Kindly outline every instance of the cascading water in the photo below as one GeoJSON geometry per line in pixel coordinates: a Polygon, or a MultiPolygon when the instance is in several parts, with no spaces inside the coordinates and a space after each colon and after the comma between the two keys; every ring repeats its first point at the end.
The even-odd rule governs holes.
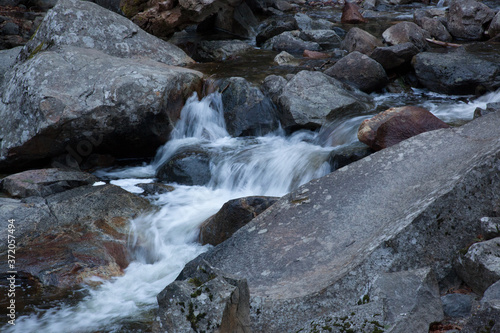
{"type": "Polygon", "coordinates": [[[102,283],[97,289],[86,288],[88,295],[74,306],[63,305],[35,314],[18,318],[14,327],[8,327],[7,332],[123,332],[130,331],[130,324],[150,320],[156,306],[156,295],[175,278],[187,262],[209,248],[196,243],[197,226],[214,213],[228,200],[249,195],[266,195],[281,196],[301,184],[330,172],[330,167],[327,162],[332,147],[326,148],[318,145],[318,133],[300,132],[286,138],[281,130],[264,137],[250,138],[233,138],[226,132],[220,94],[214,93],[199,101],[194,95],[187,101],[169,142],[159,150],[156,157],[150,165],[97,172],[100,177],[114,179],[113,183],[135,192],[133,184],[151,181],[143,179],[154,177],[157,168],[182,147],[196,145],[214,152],[211,162],[212,179],[207,186],[195,186],[175,185],[175,191],[149,198],[161,208],[156,212],[141,216],[132,221],[129,242],[134,260],[125,271],[124,275],[102,283]]]}

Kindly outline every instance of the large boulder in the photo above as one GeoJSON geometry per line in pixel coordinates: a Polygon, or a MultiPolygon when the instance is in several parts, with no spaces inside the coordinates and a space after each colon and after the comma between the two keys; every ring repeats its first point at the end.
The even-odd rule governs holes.
{"type": "Polygon", "coordinates": [[[494,17],[491,22],[488,29],[488,34],[490,38],[493,38],[500,34],[500,10],[494,17]]]}
{"type": "Polygon", "coordinates": [[[366,55],[356,51],[350,53],[338,61],[331,67],[324,72],[326,74],[339,80],[353,85],[362,91],[369,93],[377,90],[381,90],[389,81],[386,73],[381,64],[366,55]]]}
{"type": "Polygon", "coordinates": [[[108,153],[114,156],[151,156],[159,146],[167,141],[173,124],[178,118],[184,101],[201,86],[202,73],[191,70],[167,65],[147,59],[123,59],[107,55],[97,50],[65,46],[56,51],[39,52],[7,74],[5,87],[0,105],[0,123],[4,130],[0,147],[0,169],[14,169],[42,163],[55,156],[66,154],[69,166],[77,164],[92,153],[108,153]]]}
{"type": "Polygon", "coordinates": [[[323,19],[313,19],[307,15],[303,13],[297,13],[294,17],[298,25],[300,30],[316,30],[333,29],[334,25],[333,23],[327,20],[323,19]]]}
{"type": "Polygon", "coordinates": [[[201,224],[200,229],[199,240],[203,245],[207,244],[216,245],[221,243],[230,237],[235,232],[253,219],[279,199],[275,197],[268,197],[257,196],[253,197],[247,197],[231,200],[224,204],[220,210],[201,224]]]}
{"type": "Polygon", "coordinates": [[[422,85],[431,90],[436,92],[448,94],[472,94],[485,90],[494,90],[500,87],[500,61],[496,54],[478,53],[472,53],[462,50],[456,50],[458,51],[445,53],[423,52],[416,55],[413,61],[413,65],[418,79],[422,85]]]}
{"type": "Polygon", "coordinates": [[[440,41],[448,42],[452,41],[452,37],[446,28],[442,23],[442,22],[435,18],[423,17],[420,21],[419,26],[428,33],[431,37],[440,41]]]}
{"type": "MultiPolygon", "coordinates": [[[[146,200],[113,185],[95,186],[82,184],[86,182],[74,182],[65,187],[63,191],[53,191],[48,184],[54,179],[90,179],[92,175],[74,173],[72,176],[52,170],[31,171],[31,175],[35,174],[38,186],[55,192],[42,198],[35,192],[25,192],[22,196],[31,196],[20,199],[0,198],[0,217],[5,221],[13,219],[16,240],[16,269],[20,277],[20,283],[29,285],[36,281],[37,285],[45,287],[55,287],[59,289],[75,288],[82,284],[96,284],[101,279],[105,280],[122,274],[130,260],[127,249],[128,229],[128,220],[152,208],[146,200]]],[[[7,233],[1,236],[0,253],[7,253],[7,233]]],[[[9,176],[18,179],[33,179],[29,174],[9,176]]],[[[6,261],[0,264],[3,272],[9,271],[6,261]]],[[[24,289],[19,287],[20,293],[25,293],[24,289]]],[[[26,295],[27,299],[33,296],[26,295]]]]}
{"type": "MultiPolygon", "coordinates": [[[[254,30],[258,23],[252,11],[245,1],[239,0],[230,1],[218,0],[203,1],[193,0],[185,0],[181,1],[148,1],[144,7],[127,7],[128,3],[134,4],[138,1],[123,1],[121,8],[125,15],[147,32],[159,37],[170,37],[175,31],[180,31],[193,24],[198,24],[203,30],[207,30],[217,28],[242,37],[249,37],[254,35],[254,30]]],[[[140,4],[145,1],[139,1],[140,4]]]]}
{"type": "Polygon", "coordinates": [[[374,36],[367,32],[359,28],[354,27],[349,30],[341,44],[341,48],[346,50],[349,52],[358,51],[364,54],[369,54],[377,47],[382,47],[383,45],[381,41],[374,36]]]}
{"type": "Polygon", "coordinates": [[[233,136],[259,136],[264,135],[275,130],[279,127],[279,119],[276,109],[270,99],[262,93],[260,89],[241,77],[233,77],[218,81],[217,84],[224,90],[222,93],[222,100],[224,108],[224,117],[228,133],[233,136]]]}
{"type": "Polygon", "coordinates": [[[380,113],[369,119],[364,120],[360,126],[358,133],[358,139],[374,150],[380,150],[389,147],[418,134],[425,132],[450,127],[427,110],[419,107],[411,106],[404,106],[392,108],[380,113]]]}
{"type": "Polygon", "coordinates": [[[187,185],[205,185],[211,180],[210,161],[210,152],[195,146],[188,146],[182,148],[177,151],[163,163],[159,166],[156,173],[156,177],[163,181],[187,185]]]}
{"type": "Polygon", "coordinates": [[[118,14],[105,9],[89,1],[71,0],[60,0],[54,8],[48,12],[33,38],[27,43],[21,54],[20,60],[30,59],[40,51],[57,49],[62,46],[66,45],[100,50],[109,55],[122,58],[142,58],[146,57],[170,65],[181,65],[194,62],[180,48],[153,36],[147,33],[129,20],[118,14]]]}
{"type": "Polygon", "coordinates": [[[396,45],[410,42],[414,44],[421,52],[429,48],[426,39],[426,32],[416,24],[412,22],[400,22],[390,27],[383,32],[382,36],[385,42],[390,45],[396,45]]]}
{"type": "Polygon", "coordinates": [[[495,12],[484,4],[475,0],[451,0],[449,5],[448,20],[448,31],[456,38],[471,40],[478,40],[482,39],[488,23],[493,19],[495,12]]]}
{"type": "Polygon", "coordinates": [[[269,19],[268,21],[264,22],[262,27],[260,31],[256,37],[256,45],[261,46],[265,41],[286,31],[298,30],[297,21],[292,17],[286,17],[278,20],[276,19],[269,19]]]}
{"type": "Polygon", "coordinates": [[[377,47],[371,52],[370,57],[376,61],[381,64],[386,71],[396,69],[402,67],[409,66],[414,56],[419,53],[418,49],[411,41],[406,43],[391,46],[381,47],[377,47]]]}
{"type": "Polygon", "coordinates": [[[264,43],[263,48],[267,49],[271,49],[277,51],[285,51],[291,53],[295,53],[302,54],[304,50],[310,50],[317,51],[321,50],[320,45],[316,42],[310,41],[306,41],[300,38],[300,31],[287,31],[273,37],[264,43]]]}
{"type": "Polygon", "coordinates": [[[305,30],[301,32],[299,36],[302,40],[314,42],[318,43],[323,49],[331,49],[337,47],[339,47],[342,40],[337,34],[334,30],[328,29],[324,29],[322,30],[305,30]]]}
{"type": "MultiPolygon", "coordinates": [[[[264,83],[270,85],[273,89],[274,93],[270,94],[273,100],[277,105],[280,116],[281,123],[284,128],[292,130],[302,128],[317,129],[329,121],[366,112],[372,107],[372,101],[369,96],[356,89],[320,72],[302,71],[297,74],[284,85],[282,79],[275,83],[279,86],[273,87],[272,82],[264,83]]],[[[269,79],[274,81],[274,76],[269,79]]]]}
{"type": "MultiPolygon", "coordinates": [[[[188,263],[178,280],[189,280],[193,271],[204,261],[218,269],[248,282],[250,294],[250,315],[253,332],[289,332],[319,316],[325,316],[365,301],[371,303],[374,282],[385,273],[431,268],[438,282],[453,273],[453,259],[458,250],[466,246],[479,231],[478,217],[493,210],[498,204],[500,189],[497,166],[500,161],[500,140],[498,133],[500,114],[491,114],[475,120],[459,128],[444,129],[421,134],[306,184],[286,195],[224,242],[188,263]]],[[[392,313],[401,316],[400,312],[394,306],[392,313]]],[[[410,325],[403,328],[396,332],[406,332],[410,325]]],[[[364,318],[372,322],[373,317],[364,318]]]]}

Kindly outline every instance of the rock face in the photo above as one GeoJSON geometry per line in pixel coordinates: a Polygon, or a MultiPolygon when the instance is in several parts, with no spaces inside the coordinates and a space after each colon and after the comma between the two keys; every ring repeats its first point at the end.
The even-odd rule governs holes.
{"type": "MultiPolygon", "coordinates": [[[[405,271],[431,267],[438,282],[453,271],[452,259],[455,253],[469,243],[479,230],[478,218],[498,205],[500,189],[497,167],[499,162],[500,140],[498,136],[500,114],[495,113],[477,119],[461,127],[428,132],[409,139],[394,147],[378,152],[326,176],[306,184],[280,199],[271,207],[235,233],[231,238],[189,263],[178,280],[188,280],[199,265],[205,262],[239,279],[247,279],[250,293],[250,315],[253,332],[288,332],[311,319],[337,312],[364,299],[370,301],[373,283],[384,273],[405,271]]],[[[401,286],[391,285],[394,290],[401,286]]]]}
{"type": "Polygon", "coordinates": [[[429,48],[427,44],[425,31],[413,22],[401,22],[392,26],[383,32],[382,36],[384,39],[384,41],[390,45],[396,45],[410,42],[414,44],[421,52],[429,48]]]}
{"type": "Polygon", "coordinates": [[[460,256],[457,265],[457,270],[462,279],[476,292],[481,294],[491,285],[500,279],[500,238],[495,238],[490,240],[473,244],[468,250],[466,254],[462,256],[460,256]]]}
{"type": "Polygon", "coordinates": [[[358,132],[358,139],[374,150],[380,150],[389,147],[418,134],[442,128],[450,127],[427,110],[419,107],[409,106],[391,108],[369,119],[363,121],[358,132]]]}
{"type": "Polygon", "coordinates": [[[242,37],[251,37],[254,33],[254,29],[258,22],[249,6],[243,1],[239,0],[231,1],[213,0],[207,1],[186,0],[182,1],[155,1],[147,2],[145,8],[131,8],[127,7],[128,3],[134,5],[137,1],[123,1],[121,8],[126,16],[130,18],[144,30],[158,37],[168,37],[176,31],[180,31],[189,26],[195,24],[201,25],[205,30],[217,28],[242,37]]]}
{"type": "MultiPolygon", "coordinates": [[[[105,279],[122,274],[129,261],[126,243],[128,235],[128,220],[143,211],[151,209],[150,205],[146,200],[113,185],[96,186],[82,185],[94,176],[75,172],[71,173],[51,169],[31,171],[11,176],[2,183],[5,191],[13,181],[33,180],[38,189],[32,192],[33,187],[18,196],[24,197],[20,199],[0,198],[0,216],[3,220],[14,219],[16,230],[16,268],[22,278],[21,284],[29,283],[34,279],[43,286],[62,288],[75,288],[81,283],[94,284],[96,280],[90,277],[95,276],[105,279]],[[63,181],[65,185],[56,189],[54,185],[62,185],[63,181]],[[46,194],[41,198],[37,193],[46,194]]],[[[7,252],[7,234],[2,236],[1,254],[7,252]]],[[[8,271],[5,262],[0,264],[4,271],[8,271]]]]}
{"type": "Polygon", "coordinates": [[[366,55],[356,51],[350,53],[338,61],[331,67],[324,72],[326,74],[344,82],[349,83],[364,92],[370,93],[371,92],[382,89],[389,81],[386,73],[381,64],[366,55]]]}
{"type": "Polygon", "coordinates": [[[329,120],[345,117],[349,115],[358,114],[368,110],[372,107],[372,102],[369,96],[329,76],[319,72],[301,71],[283,86],[284,81],[278,80],[278,86],[273,88],[274,93],[271,94],[272,99],[278,107],[281,123],[284,128],[292,129],[301,128],[318,128],[329,120]]]}
{"type": "Polygon", "coordinates": [[[480,53],[472,54],[458,50],[457,51],[437,55],[436,53],[430,52],[419,53],[414,59],[413,64],[418,79],[424,86],[432,91],[449,94],[473,94],[479,89],[496,90],[500,85],[500,62],[498,58],[493,55],[489,56],[480,53]]]}
{"type": "Polygon", "coordinates": [[[232,200],[224,204],[222,208],[214,215],[201,224],[200,231],[199,240],[203,245],[207,244],[216,245],[221,243],[230,237],[231,235],[269,207],[278,200],[278,198],[272,197],[247,197],[232,200]]]}
{"type": "Polygon", "coordinates": [[[456,38],[471,40],[478,40],[482,38],[485,31],[485,25],[491,21],[495,14],[495,12],[483,3],[473,0],[451,0],[450,2],[448,16],[448,31],[456,38]]]}
{"type": "Polygon", "coordinates": [[[349,52],[358,51],[364,54],[369,54],[377,47],[383,47],[383,43],[374,36],[367,32],[361,29],[357,28],[351,28],[346,35],[341,43],[341,47],[349,52]]]}
{"type": "Polygon", "coordinates": [[[270,99],[261,92],[259,88],[254,86],[242,77],[233,77],[232,78],[224,79],[216,83],[222,88],[226,88],[222,94],[222,100],[224,107],[224,117],[228,133],[235,137],[240,136],[253,136],[264,135],[278,128],[279,126],[279,120],[277,112],[270,99]]]}
{"type": "Polygon", "coordinates": [[[124,59],[113,57],[96,50],[66,46],[61,46],[56,53],[52,51],[39,52],[7,74],[5,87],[0,105],[0,123],[4,130],[0,148],[0,169],[15,169],[37,164],[55,156],[66,154],[68,165],[77,164],[92,153],[110,153],[114,156],[151,156],[160,145],[167,141],[173,122],[177,120],[184,101],[201,86],[201,72],[170,66],[147,59],[124,59]]]}
{"type": "Polygon", "coordinates": [[[109,55],[122,58],[142,58],[146,57],[170,65],[181,65],[194,62],[182,50],[175,46],[145,32],[132,22],[117,14],[88,1],[70,0],[60,0],[53,9],[48,12],[35,35],[26,45],[22,52],[21,59],[25,60],[31,58],[40,51],[51,50],[66,45],[100,50],[109,55]]]}

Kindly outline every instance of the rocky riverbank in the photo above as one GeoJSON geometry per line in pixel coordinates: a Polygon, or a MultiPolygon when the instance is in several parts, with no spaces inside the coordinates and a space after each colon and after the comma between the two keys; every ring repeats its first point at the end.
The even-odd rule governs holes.
{"type": "MultiPolygon", "coordinates": [[[[125,272],[129,264],[148,251],[150,240],[130,233],[130,220],[157,211],[154,193],[178,191],[175,186],[219,186],[225,180],[214,176],[213,168],[228,156],[228,148],[219,149],[213,137],[234,137],[240,146],[254,147],[263,136],[280,132],[323,147],[310,180],[325,169],[334,172],[305,184],[291,180],[291,192],[281,198],[254,196],[231,200],[201,226],[199,242],[215,245],[185,266],[181,274],[158,295],[158,316],[143,329],[158,332],[409,332],[477,331],[486,327],[493,332],[499,329],[499,226],[498,170],[500,145],[498,103],[490,103],[475,111],[476,119],[463,126],[436,117],[415,98],[413,102],[380,103],[381,96],[423,89],[437,95],[462,95],[467,103],[487,93],[497,97],[500,86],[500,7],[495,1],[453,0],[427,4],[421,1],[371,0],[353,2],[261,1],[96,1],[63,0],[30,2],[10,1],[0,8],[1,51],[0,56],[0,171],[6,175],[1,181],[0,220],[16,220],[16,266],[20,291],[18,311],[34,311],[32,303],[63,296],[84,286],[91,289],[125,272]],[[177,125],[183,121],[184,136],[202,138],[206,143],[192,142],[150,163],[156,181],[176,185],[142,184],[146,198],[105,182],[88,172],[137,159],[151,160],[160,147],[174,138],[181,139],[177,125]],[[213,92],[220,92],[222,118],[213,120],[220,128],[194,132],[195,125],[180,116],[184,106],[213,92]],[[357,120],[359,142],[331,139],[345,122],[357,120]]],[[[230,168],[236,173],[251,162],[247,149],[239,151],[239,164],[230,168]]],[[[8,256],[7,233],[0,240],[0,254],[8,256]]],[[[0,274],[10,271],[4,259],[0,274]]],[[[217,109],[215,98],[206,104],[217,109]]],[[[148,253],[145,262],[158,260],[148,253]]]]}

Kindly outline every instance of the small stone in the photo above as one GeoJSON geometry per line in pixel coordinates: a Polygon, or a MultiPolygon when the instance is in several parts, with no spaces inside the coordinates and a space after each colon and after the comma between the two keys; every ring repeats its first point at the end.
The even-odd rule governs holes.
{"type": "Polygon", "coordinates": [[[445,316],[449,317],[460,318],[464,318],[470,316],[471,312],[472,304],[473,297],[471,295],[459,294],[447,294],[449,295],[442,296],[441,299],[443,305],[443,309],[445,316]]]}

